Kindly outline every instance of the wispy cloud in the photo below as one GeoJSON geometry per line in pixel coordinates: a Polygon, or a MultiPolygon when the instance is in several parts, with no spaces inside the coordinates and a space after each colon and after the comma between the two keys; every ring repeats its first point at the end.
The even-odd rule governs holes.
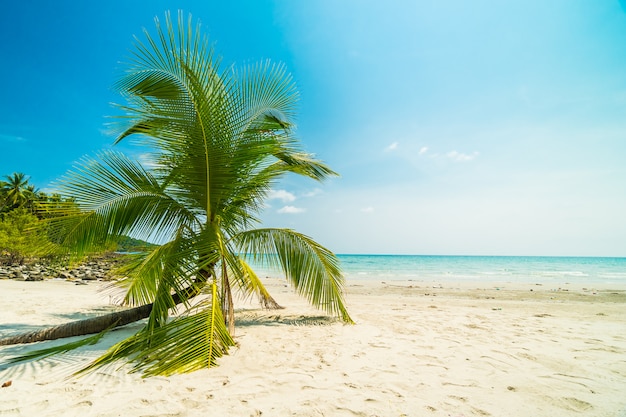
{"type": "Polygon", "coordinates": [[[398,148],[399,144],[398,142],[394,142],[385,148],[386,153],[387,152],[390,152],[396,150],[398,148]]]}
{"type": "Polygon", "coordinates": [[[436,153],[431,152],[429,147],[424,146],[419,149],[418,154],[420,156],[426,156],[432,159],[446,158],[458,162],[465,162],[470,161],[476,158],[479,154],[479,152],[475,151],[472,153],[464,153],[454,150],[448,152],[444,154],[436,153]]]}
{"type": "Polygon", "coordinates": [[[361,209],[360,211],[364,213],[370,213],[374,212],[374,208],[370,206],[362,208],[361,209]]]}
{"type": "Polygon", "coordinates": [[[476,157],[480,154],[476,151],[471,154],[467,154],[459,152],[454,150],[447,153],[446,156],[447,157],[455,161],[463,162],[470,161],[476,158],[476,157]]]}
{"type": "Polygon", "coordinates": [[[154,169],[158,167],[159,166],[155,161],[153,157],[150,153],[142,153],[137,156],[137,158],[141,164],[145,167],[150,169],[154,169]]]}
{"type": "Polygon", "coordinates": [[[294,207],[296,206],[289,206],[289,205],[283,207],[277,211],[278,213],[283,214],[297,214],[302,213],[306,211],[304,208],[294,207]]]}
{"type": "Polygon", "coordinates": [[[302,196],[308,198],[316,196],[323,193],[322,189],[318,188],[316,188],[312,190],[303,194],[302,196]]]}
{"type": "Polygon", "coordinates": [[[292,202],[296,200],[296,199],[295,195],[285,190],[271,190],[268,196],[268,200],[280,200],[283,202],[292,202]]]}
{"type": "Polygon", "coordinates": [[[0,142],[22,142],[27,140],[27,139],[21,136],[17,135],[4,134],[0,133],[0,142]]]}

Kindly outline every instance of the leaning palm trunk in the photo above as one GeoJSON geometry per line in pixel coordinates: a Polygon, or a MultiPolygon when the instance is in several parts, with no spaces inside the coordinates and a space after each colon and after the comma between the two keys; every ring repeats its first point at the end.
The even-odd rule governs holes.
{"type": "MultiPolygon", "coordinates": [[[[148,318],[152,312],[154,304],[152,303],[147,304],[108,314],[58,325],[39,330],[0,339],[0,346],[7,345],[24,344],[77,336],[81,336],[103,332],[108,329],[119,327],[139,321],[148,318]]],[[[202,284],[207,281],[208,275],[199,274],[200,279],[197,279],[193,286],[186,288],[182,294],[174,294],[172,298],[176,306],[198,295],[202,284]]]]}
{"type": "Polygon", "coordinates": [[[71,322],[31,332],[0,339],[0,346],[31,343],[92,334],[99,333],[109,329],[126,325],[149,317],[153,307],[152,303],[96,317],[71,322]]]}

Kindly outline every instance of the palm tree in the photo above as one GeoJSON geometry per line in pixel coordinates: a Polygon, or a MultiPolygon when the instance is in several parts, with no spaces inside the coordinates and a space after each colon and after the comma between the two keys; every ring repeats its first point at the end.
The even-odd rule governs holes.
{"type": "Polygon", "coordinates": [[[120,107],[125,113],[114,127],[118,130],[117,143],[133,135],[151,149],[146,166],[118,152],[105,152],[93,158],[85,158],[78,167],[60,180],[60,192],[75,202],[82,212],[49,220],[49,226],[77,256],[125,235],[162,244],[137,258],[125,268],[125,303],[144,309],[149,316],[145,328],[132,337],[112,347],[93,367],[119,360],[135,363],[133,369],[152,375],[185,372],[212,365],[233,343],[234,319],[233,290],[257,296],[264,307],[279,307],[250,265],[250,260],[279,267],[297,291],[313,304],[352,324],[343,299],[343,280],[336,255],[306,236],[290,229],[258,228],[258,215],[272,186],[284,175],[292,173],[320,181],[337,173],[300,148],[294,134],[294,114],[298,93],[291,78],[282,66],[265,62],[238,70],[232,68],[220,69],[220,62],[198,28],[179,14],[177,31],[167,13],[164,28],[156,18],[157,36],[153,37],[145,30],[146,43],[138,41],[128,72],[116,85],[129,104],[120,107]],[[184,303],[188,311],[172,320],[168,313],[179,302],[184,303]],[[191,299],[201,293],[207,296],[199,303],[191,299]]]}
{"type": "Polygon", "coordinates": [[[29,184],[29,178],[23,173],[16,172],[10,175],[5,176],[6,181],[0,181],[0,194],[3,200],[0,211],[15,208],[26,205],[35,198],[36,191],[35,187],[29,184]]]}

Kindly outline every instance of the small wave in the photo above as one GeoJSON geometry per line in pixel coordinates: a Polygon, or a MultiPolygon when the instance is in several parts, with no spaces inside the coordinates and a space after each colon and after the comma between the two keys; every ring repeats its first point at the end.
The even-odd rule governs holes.
{"type": "Polygon", "coordinates": [[[626,279],[626,273],[614,272],[612,273],[600,273],[598,276],[602,278],[625,279],[626,279]]]}
{"type": "Polygon", "coordinates": [[[563,277],[567,276],[576,277],[586,277],[590,276],[588,274],[581,271],[539,271],[541,272],[536,272],[531,274],[534,275],[549,277],[563,277]]]}

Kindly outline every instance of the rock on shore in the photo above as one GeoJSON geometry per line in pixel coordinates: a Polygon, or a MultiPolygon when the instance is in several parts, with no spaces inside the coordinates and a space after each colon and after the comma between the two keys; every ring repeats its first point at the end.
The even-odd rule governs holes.
{"type": "Polygon", "coordinates": [[[64,266],[42,262],[38,262],[20,265],[0,266],[0,279],[8,279],[28,281],[41,281],[47,279],[64,279],[74,281],[105,280],[109,280],[114,278],[112,271],[119,266],[123,259],[123,255],[108,255],[92,259],[71,268],[64,266]]]}

